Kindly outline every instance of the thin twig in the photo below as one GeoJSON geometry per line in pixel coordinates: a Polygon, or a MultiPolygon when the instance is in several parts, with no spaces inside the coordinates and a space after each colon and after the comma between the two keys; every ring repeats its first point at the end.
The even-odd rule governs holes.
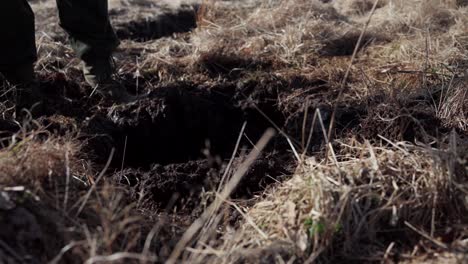
{"type": "Polygon", "coordinates": [[[0,239],[0,246],[13,256],[19,263],[26,263],[23,258],[16,253],[7,243],[0,239]]]}
{"type": "MultiPolygon", "coordinates": [[[[124,147],[123,151],[123,155],[121,164],[121,168],[119,180],[119,183],[121,183],[123,177],[124,165],[126,156],[127,144],[128,140],[128,136],[125,136],[124,147]]],[[[130,185],[131,185],[130,181],[126,177],[129,186],[130,185]]]]}
{"type": "Polygon", "coordinates": [[[409,223],[410,222],[405,221],[404,224],[414,231],[431,242],[440,247],[444,249],[448,249],[448,246],[445,244],[433,238],[425,232],[421,230],[418,229],[409,223]]]}
{"type": "Polygon", "coordinates": [[[50,261],[49,264],[54,264],[61,263],[62,257],[70,250],[77,246],[85,245],[88,243],[85,241],[73,241],[62,248],[55,258],[50,261]]]}
{"type": "Polygon", "coordinates": [[[242,127],[233,152],[230,160],[225,170],[218,187],[217,192],[218,193],[220,192],[225,180],[226,180],[228,174],[233,163],[238,150],[241,142],[241,140],[247,125],[247,121],[246,123],[245,121],[242,127]]]}
{"type": "Polygon", "coordinates": [[[64,208],[64,209],[62,210],[67,211],[67,206],[69,194],[70,175],[69,149],[67,147],[65,154],[65,158],[66,180],[65,191],[65,195],[63,204],[64,208]]]}
{"type": "Polygon", "coordinates": [[[141,262],[155,262],[159,259],[155,256],[147,256],[142,254],[126,252],[119,252],[111,255],[105,256],[94,256],[88,259],[85,263],[85,264],[89,264],[107,262],[115,262],[122,261],[127,259],[137,260],[141,262]]]}
{"type": "MultiPolygon", "coordinates": [[[[334,106],[330,122],[328,133],[328,140],[332,142],[332,132],[334,128],[334,124],[339,103],[341,102],[344,92],[345,86],[347,81],[356,57],[361,45],[364,35],[365,34],[377,7],[380,0],[375,0],[374,4],[369,15],[365,25],[360,35],[353,52],[352,57],[342,81],[340,87],[339,93],[334,106]]],[[[328,155],[325,156],[328,157],[328,155]]]]}

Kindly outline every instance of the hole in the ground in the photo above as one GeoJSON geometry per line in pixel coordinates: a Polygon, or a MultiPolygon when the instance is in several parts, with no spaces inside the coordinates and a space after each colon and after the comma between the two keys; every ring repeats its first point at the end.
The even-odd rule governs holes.
{"type": "MultiPolygon", "coordinates": [[[[110,109],[106,115],[97,115],[86,122],[85,129],[88,134],[107,135],[91,139],[90,145],[98,157],[106,159],[111,147],[116,146],[117,150],[116,163],[120,163],[124,158],[126,166],[135,167],[148,167],[155,163],[162,164],[179,163],[204,157],[203,150],[207,149],[214,155],[229,156],[234,147],[240,130],[244,121],[248,122],[247,128],[245,132],[252,141],[257,140],[266,129],[272,125],[253,109],[243,109],[231,101],[234,97],[236,87],[228,87],[207,89],[191,86],[191,84],[176,84],[155,89],[147,98],[130,104],[116,106],[110,109]]],[[[265,111],[281,126],[284,121],[279,119],[280,115],[267,108],[265,111]]]]}
{"type": "MultiPolygon", "coordinates": [[[[243,123],[247,120],[247,127],[241,142],[239,153],[248,152],[252,146],[271,125],[248,101],[256,99],[240,98],[238,87],[233,84],[220,87],[199,87],[190,83],[177,83],[155,89],[147,98],[134,103],[112,107],[106,115],[97,115],[85,122],[85,131],[90,135],[96,135],[89,139],[88,145],[98,158],[99,163],[104,163],[113,147],[117,149],[113,165],[117,169],[123,164],[128,169],[115,175],[120,183],[132,186],[136,193],[146,193],[151,203],[156,203],[162,206],[171,199],[174,193],[179,193],[184,200],[183,204],[197,205],[201,190],[212,190],[219,184],[224,164],[232,154],[243,123]],[[203,153],[207,148],[210,153],[203,153]]],[[[292,156],[281,157],[276,154],[265,154],[254,165],[234,196],[241,197],[251,197],[253,193],[260,191],[282,175],[291,173],[288,169],[292,156]]],[[[285,121],[271,98],[278,98],[272,89],[269,93],[257,87],[262,93],[261,98],[270,100],[259,100],[255,102],[280,128],[285,121]]],[[[279,148],[284,149],[282,140],[279,136],[270,145],[267,153],[279,148]]],[[[240,164],[243,158],[237,158],[236,163],[240,164]]],[[[244,92],[251,89],[256,90],[251,87],[245,87],[244,92]]]]}
{"type": "Polygon", "coordinates": [[[121,39],[129,39],[142,42],[154,39],[170,36],[175,33],[182,33],[189,32],[197,27],[197,14],[196,7],[186,7],[171,11],[170,11],[149,17],[124,23],[115,23],[115,29],[117,36],[121,39]]]}
{"type": "MultiPolygon", "coordinates": [[[[122,173],[115,174],[116,180],[123,184],[129,184],[135,190],[136,196],[144,192],[150,203],[163,205],[171,199],[174,193],[178,193],[185,199],[197,204],[201,190],[211,190],[218,186],[226,161],[230,158],[244,120],[248,122],[246,131],[241,144],[240,157],[236,158],[233,168],[239,165],[245,156],[241,154],[249,151],[265,130],[273,125],[257,110],[260,109],[279,127],[296,124],[288,123],[280,106],[282,92],[308,87],[308,93],[316,93],[329,92],[324,81],[297,77],[285,80],[267,75],[253,75],[243,82],[229,82],[213,87],[206,87],[188,82],[164,84],[154,89],[148,98],[135,103],[114,107],[104,114],[94,116],[85,126],[89,134],[94,135],[98,134],[105,135],[90,140],[90,146],[98,157],[102,158],[101,162],[105,162],[113,146],[117,148],[114,166],[119,169],[123,160],[127,169],[122,173]],[[209,140],[210,155],[206,156],[202,152],[209,140]]],[[[255,193],[262,190],[283,175],[289,175],[294,164],[294,157],[283,137],[278,135],[270,144],[267,150],[251,168],[234,195],[236,197],[250,197],[255,193]]],[[[354,110],[340,110],[338,117],[346,125],[355,118],[354,110]]],[[[324,114],[330,115],[328,107],[324,114]]],[[[297,100],[305,100],[301,95],[297,100]]],[[[179,204],[190,204],[185,201],[179,204]]],[[[312,143],[319,144],[318,140],[312,143]]]]}

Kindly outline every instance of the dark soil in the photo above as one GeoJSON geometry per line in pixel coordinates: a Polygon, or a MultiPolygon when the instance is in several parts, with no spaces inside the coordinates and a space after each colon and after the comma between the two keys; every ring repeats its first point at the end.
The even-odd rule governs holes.
{"type": "MultiPolygon", "coordinates": [[[[0,258],[3,263],[43,263],[52,260],[57,254],[65,243],[64,237],[67,232],[56,211],[52,208],[45,207],[44,204],[34,201],[32,197],[18,197],[13,193],[2,192],[0,193],[4,197],[0,203],[0,234],[1,242],[0,251],[0,258]],[[9,208],[4,208],[5,203],[4,199],[6,196],[10,204],[9,208]]],[[[63,260],[69,263],[76,263],[65,253],[63,260]]]]}
{"type": "MultiPolygon", "coordinates": [[[[155,164],[149,170],[135,169],[128,169],[114,175],[117,181],[132,187],[135,198],[142,199],[151,204],[156,201],[160,207],[166,206],[175,196],[180,197],[177,203],[186,207],[195,206],[199,199],[199,196],[202,190],[215,190],[219,185],[221,179],[227,167],[214,158],[206,158],[208,159],[195,160],[183,163],[177,163],[166,165],[155,164]],[[145,194],[145,197],[140,197],[141,192],[145,194]]],[[[276,180],[280,180],[284,176],[291,174],[294,168],[286,165],[289,159],[273,153],[266,153],[257,161],[253,165],[235,191],[234,198],[249,198],[254,194],[264,189],[276,180]]],[[[236,158],[233,163],[233,166],[227,175],[229,177],[232,175],[233,171],[243,160],[243,158],[236,158]]]]}

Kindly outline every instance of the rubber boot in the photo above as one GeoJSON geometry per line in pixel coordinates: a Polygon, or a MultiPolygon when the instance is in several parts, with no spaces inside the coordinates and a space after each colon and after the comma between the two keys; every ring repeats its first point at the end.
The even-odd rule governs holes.
{"type": "Polygon", "coordinates": [[[132,96],[127,92],[125,87],[113,79],[113,75],[114,71],[113,63],[111,58],[95,58],[91,59],[84,59],[82,62],[82,68],[85,80],[93,89],[93,93],[99,93],[105,97],[109,97],[114,100],[120,103],[124,103],[129,102],[135,100],[135,97],[132,96]]]}
{"type": "Polygon", "coordinates": [[[107,83],[111,82],[114,69],[110,58],[98,58],[96,59],[89,59],[83,60],[82,65],[83,74],[86,81],[93,88],[99,85],[107,84],[107,83]]]}

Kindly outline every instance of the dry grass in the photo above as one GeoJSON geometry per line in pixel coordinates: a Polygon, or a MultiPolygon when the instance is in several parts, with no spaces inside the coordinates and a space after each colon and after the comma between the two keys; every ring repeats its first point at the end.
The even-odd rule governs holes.
{"type": "MultiPolygon", "coordinates": [[[[71,166],[75,169],[76,156],[79,151],[78,145],[65,139],[47,139],[43,142],[37,139],[41,137],[42,133],[48,132],[38,130],[33,133],[23,133],[13,136],[7,148],[1,151],[0,165],[2,169],[0,176],[0,184],[5,185],[19,184],[20,185],[26,185],[32,188],[40,188],[49,182],[62,181],[63,175],[67,174],[71,166]]],[[[43,133],[42,138],[47,136],[43,133]]]]}
{"type": "MultiPolygon", "coordinates": [[[[410,259],[423,253],[443,251],[465,252],[466,226],[466,142],[453,134],[447,146],[442,144],[435,148],[427,146],[415,146],[404,142],[396,143],[381,137],[383,144],[374,145],[357,140],[339,143],[336,163],[329,163],[311,158],[299,166],[298,171],[292,179],[273,188],[251,208],[241,208],[228,201],[227,206],[239,211],[243,217],[238,227],[222,229],[220,242],[216,237],[212,242],[195,243],[195,247],[187,251],[186,259],[192,262],[234,263],[238,262],[291,263],[295,261],[319,262],[354,261],[392,261],[410,259]],[[457,239],[447,242],[447,237],[455,235],[457,239]]],[[[375,110],[393,113],[386,117],[370,116],[372,127],[378,122],[385,124],[376,134],[386,134],[386,130],[406,112],[393,112],[395,108],[408,99],[408,94],[422,95],[428,103],[426,108],[441,120],[446,127],[456,128],[466,134],[467,108],[465,66],[459,65],[466,55],[464,21],[467,10],[454,4],[435,1],[426,2],[381,1],[364,38],[365,49],[357,60],[348,84],[352,88],[346,91],[345,98],[362,98],[363,94],[372,97],[384,90],[387,94],[375,110]],[[355,76],[360,69],[365,78],[355,76]],[[399,102],[393,106],[388,96],[399,102]]],[[[193,36],[202,57],[204,52],[219,52],[225,55],[275,61],[272,68],[279,74],[285,70],[300,68],[300,72],[317,72],[331,65],[336,68],[327,75],[330,82],[342,75],[332,76],[347,66],[339,61],[325,61],[323,56],[351,55],[365,17],[374,1],[336,1],[333,7],[319,2],[281,1],[277,5],[270,4],[230,21],[216,20],[216,13],[211,19],[222,24],[211,24],[193,36]],[[320,65],[316,60],[320,57],[324,62],[320,65]]],[[[392,139],[401,138],[393,133],[392,139]]],[[[427,127],[420,127],[423,134],[427,127]]]]}
{"type": "MultiPolygon", "coordinates": [[[[26,244],[25,240],[34,240],[26,234],[22,239],[0,233],[0,256],[12,255],[17,261],[31,247],[40,249],[49,240],[59,241],[43,252],[43,261],[88,263],[125,262],[145,263],[166,261],[172,253],[173,262],[202,263],[325,263],[422,261],[441,253],[442,260],[465,261],[468,253],[468,175],[467,171],[468,101],[467,89],[468,77],[468,7],[466,1],[418,1],[388,0],[380,1],[362,40],[362,44],[351,67],[350,59],[375,1],[341,0],[259,0],[255,1],[204,1],[198,17],[198,28],[192,32],[144,42],[125,40],[116,56],[120,75],[142,76],[152,90],[154,83],[192,82],[204,87],[213,87],[231,82],[237,85],[255,78],[259,86],[274,78],[323,81],[327,90],[310,94],[306,84],[286,94],[278,93],[277,107],[288,113],[303,113],[305,126],[323,128],[301,111],[316,100],[332,109],[340,89],[344,93],[339,106],[354,106],[360,109],[359,125],[347,133],[336,131],[337,139],[313,153],[299,157],[296,173],[287,180],[272,185],[250,201],[229,199],[233,186],[218,186],[230,192],[216,195],[214,190],[206,190],[201,200],[217,197],[210,208],[201,203],[198,221],[171,208],[145,208],[134,197],[143,197],[112,179],[120,172],[91,162],[83,149],[79,131],[60,136],[52,134],[35,122],[9,138],[8,143],[0,152],[0,208],[11,204],[33,216],[28,224],[40,227],[39,243],[26,244]],[[173,240],[188,230],[178,248],[173,240]],[[350,74],[342,87],[342,81],[349,66],[350,74]]],[[[68,80],[82,81],[78,76],[78,62],[72,59],[71,51],[53,35],[40,33],[38,43],[41,57],[35,68],[44,75],[58,71],[68,80]]],[[[225,173],[241,177],[248,166],[241,166],[225,173]]],[[[111,7],[125,7],[127,1],[111,1],[111,7]]],[[[294,144],[298,138],[290,140],[291,151],[303,151],[294,144]]],[[[44,16],[51,10],[50,1],[43,5],[44,16]]],[[[140,17],[129,10],[126,19],[140,17]]]]}
{"type": "Polygon", "coordinates": [[[352,140],[340,145],[339,163],[331,164],[320,162],[313,158],[304,161],[293,178],[270,190],[266,196],[246,212],[247,222],[226,237],[223,244],[212,252],[219,252],[214,259],[220,262],[237,262],[244,259],[266,258],[265,263],[274,260],[278,263],[296,260],[311,262],[319,261],[332,262],[347,260],[366,261],[393,259],[397,255],[403,259],[410,258],[422,251],[456,249],[456,244],[446,244],[442,241],[449,231],[464,236],[466,226],[450,225],[449,230],[447,223],[466,223],[466,194],[466,171],[463,165],[453,161],[463,159],[458,155],[467,155],[462,151],[458,153],[456,149],[435,150],[409,145],[405,143],[397,143],[387,146],[373,146],[368,142],[363,144],[352,140]],[[411,248],[418,240],[426,240],[423,247],[418,246],[411,248]],[[413,230],[408,226],[416,226],[418,230],[413,230]]]}
{"type": "MultiPolygon", "coordinates": [[[[96,182],[95,172],[92,165],[82,158],[80,146],[72,135],[59,138],[53,136],[42,127],[31,132],[21,132],[12,136],[8,147],[0,151],[0,192],[2,196],[1,204],[4,229],[18,229],[19,235],[2,232],[2,241],[8,244],[2,244],[0,248],[3,260],[22,261],[29,255],[54,263],[69,262],[73,263],[88,259],[88,263],[93,263],[103,255],[106,256],[119,251],[127,252],[139,247],[143,229],[148,228],[148,224],[136,213],[134,204],[127,199],[128,193],[106,180],[102,182],[96,182]],[[96,185],[92,194],[88,196],[88,186],[96,185]],[[39,252],[39,255],[31,255],[39,252]]],[[[155,257],[147,256],[146,258],[152,259],[155,257]]],[[[130,259],[138,256],[131,255],[130,259]]]]}

